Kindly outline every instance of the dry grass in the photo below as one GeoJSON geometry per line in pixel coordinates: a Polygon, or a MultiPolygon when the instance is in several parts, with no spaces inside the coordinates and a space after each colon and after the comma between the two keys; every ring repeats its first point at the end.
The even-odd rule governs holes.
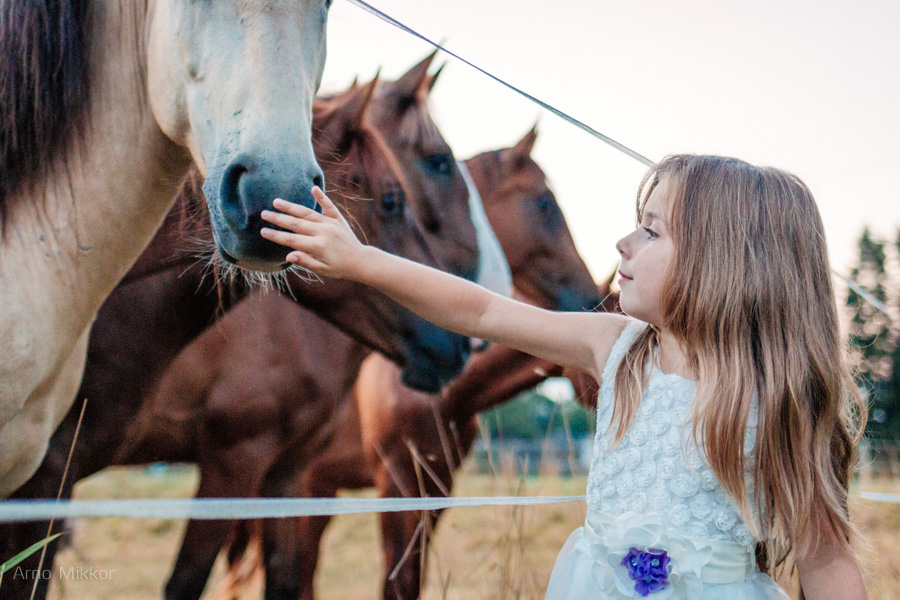
{"type": "MultiPolygon", "coordinates": [[[[494,507],[448,510],[437,529],[424,600],[527,600],[543,598],[543,590],[558,551],[571,531],[584,520],[584,507],[581,503],[520,508],[494,507]]],[[[109,518],[79,521],[75,526],[74,547],[61,551],[54,569],[87,566],[114,571],[111,581],[70,580],[54,583],[50,596],[54,600],[158,600],[174,559],[184,527],[182,520],[156,521],[109,518]]],[[[335,518],[323,542],[324,549],[316,584],[320,600],[380,598],[382,564],[378,541],[377,515],[348,515],[335,518]]],[[[863,554],[870,598],[900,598],[900,568],[895,558],[900,552],[900,507],[855,499],[852,509],[872,548],[863,554]]],[[[191,470],[152,473],[144,470],[112,469],[77,485],[77,498],[185,497],[193,493],[197,475],[191,470]]],[[[455,488],[456,495],[572,495],[584,493],[585,479],[547,475],[529,479],[463,474],[455,488]]],[[[900,491],[898,482],[866,481],[862,489],[874,491],[900,491]]],[[[262,598],[261,582],[255,580],[243,598],[255,600],[262,598]]],[[[222,564],[218,564],[209,590],[224,578],[222,564]]]]}

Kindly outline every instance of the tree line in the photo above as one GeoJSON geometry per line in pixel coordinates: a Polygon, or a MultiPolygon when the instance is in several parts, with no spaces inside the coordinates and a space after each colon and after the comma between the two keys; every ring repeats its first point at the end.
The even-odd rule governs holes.
{"type": "Polygon", "coordinates": [[[847,292],[846,304],[850,317],[848,329],[853,362],[856,368],[856,379],[869,403],[869,420],[867,426],[867,437],[876,440],[900,441],[900,324],[895,320],[900,312],[900,228],[893,240],[878,239],[866,227],[857,242],[858,260],[849,277],[888,309],[888,315],[851,288],[847,292]]]}

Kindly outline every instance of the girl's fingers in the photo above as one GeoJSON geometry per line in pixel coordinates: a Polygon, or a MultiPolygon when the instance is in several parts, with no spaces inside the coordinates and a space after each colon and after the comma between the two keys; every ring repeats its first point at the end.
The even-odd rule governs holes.
{"type": "Polygon", "coordinates": [[[286,260],[291,263],[305,268],[316,273],[321,272],[326,266],[326,265],[304,252],[295,251],[288,254],[286,260]]]}
{"type": "Polygon", "coordinates": [[[317,212],[301,205],[289,202],[280,198],[276,198],[273,202],[274,208],[278,210],[298,218],[306,219],[312,221],[321,221],[322,219],[321,215],[317,212]]]}
{"type": "Polygon", "coordinates": [[[266,239],[293,249],[308,252],[313,249],[313,238],[310,236],[281,231],[268,228],[263,228],[260,233],[266,239]]]}
{"type": "Polygon", "coordinates": [[[289,230],[296,233],[307,235],[312,235],[315,231],[315,224],[304,218],[298,218],[284,213],[264,210],[261,215],[262,219],[273,224],[289,230]]]}
{"type": "Polygon", "coordinates": [[[312,186],[311,191],[313,196],[323,209],[323,214],[332,217],[337,218],[341,217],[340,213],[332,202],[318,186],[312,186]]]}

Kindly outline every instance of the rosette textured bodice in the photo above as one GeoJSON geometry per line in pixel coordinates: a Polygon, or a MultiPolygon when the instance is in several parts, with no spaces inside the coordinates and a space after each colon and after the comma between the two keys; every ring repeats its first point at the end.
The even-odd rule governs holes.
{"type": "MultiPolygon", "coordinates": [[[[699,449],[690,440],[692,402],[696,388],[695,382],[675,374],[666,374],[654,366],[639,408],[630,428],[620,443],[611,449],[614,431],[608,431],[613,409],[615,372],[627,349],[647,324],[632,320],[616,342],[602,374],[603,380],[599,397],[596,430],[586,496],[589,508],[617,516],[629,511],[658,516],[663,526],[681,535],[734,542],[750,547],[756,541],[744,521],[736,504],[724,491],[699,449]]],[[[752,462],[758,412],[755,407],[750,413],[744,452],[749,466],[752,462]]],[[[746,479],[749,491],[752,479],[748,468],[746,479]]]]}
{"type": "MultiPolygon", "coordinates": [[[[598,407],[597,426],[586,494],[588,508],[584,527],[575,530],[561,550],[548,583],[546,600],[629,600],[642,597],[657,600],[789,600],[788,596],[769,576],[757,570],[753,550],[756,541],[735,503],[725,492],[714,475],[699,446],[691,441],[691,419],[696,382],[653,367],[632,425],[618,445],[612,447],[613,432],[607,431],[612,417],[615,373],[627,349],[647,324],[631,320],[615,343],[603,371],[598,407]]],[[[753,491],[751,478],[759,405],[751,408],[744,444],[746,462],[745,479],[748,491],[753,491]]]]}

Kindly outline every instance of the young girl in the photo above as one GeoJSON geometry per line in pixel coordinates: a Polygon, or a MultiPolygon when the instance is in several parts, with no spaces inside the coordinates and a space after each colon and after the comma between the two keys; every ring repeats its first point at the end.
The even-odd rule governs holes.
{"type": "Polygon", "coordinates": [[[855,534],[847,513],[847,492],[854,448],[865,412],[844,359],[821,219],[809,190],[794,175],[729,158],[683,155],[669,157],[651,169],[638,189],[638,228],[619,241],[621,305],[626,315],[549,312],[496,295],[474,284],[359,244],[328,197],[314,189],[323,214],[279,200],[264,218],[284,230],[263,229],[263,237],[293,248],[286,259],[321,275],[353,279],[374,286],[431,321],[461,334],[497,342],[590,374],[601,383],[597,431],[587,490],[588,512],[585,525],[574,532],[560,553],[546,592],[549,600],[596,600],[637,597],[722,600],[788,597],[768,575],[791,552],[806,599],[859,599],[867,596],[850,546],[855,534]]]}

